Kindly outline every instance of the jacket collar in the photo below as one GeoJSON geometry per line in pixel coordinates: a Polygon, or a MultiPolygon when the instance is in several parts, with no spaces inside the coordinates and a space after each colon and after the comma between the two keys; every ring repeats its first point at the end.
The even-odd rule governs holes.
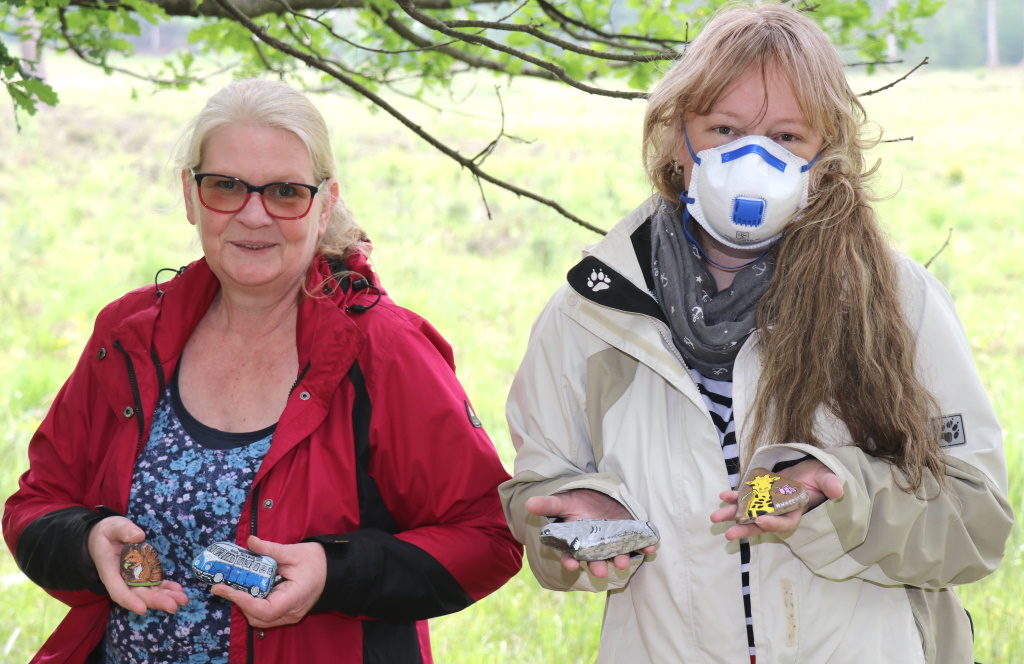
{"type": "MultiPolygon", "coordinates": [[[[332,280],[330,263],[322,256],[315,259],[306,276],[306,293],[301,298],[297,314],[296,343],[300,373],[281,419],[282,423],[293,416],[296,409],[302,410],[304,423],[315,418],[317,424],[326,413],[328,402],[365,343],[364,334],[352,319],[359,314],[346,310],[352,304],[371,305],[383,291],[375,274],[364,256],[355,254],[344,266],[365,278],[372,288],[355,289],[344,279],[341,288],[332,280]]],[[[137,370],[148,365],[150,355],[159,362],[158,368],[165,383],[176,368],[188,339],[218,292],[220,285],[205,259],[200,259],[177,271],[177,275],[169,281],[136,292],[125,297],[151,297],[152,301],[138,308],[112,327],[111,338],[120,341],[135,361],[137,370]]],[[[300,440],[316,426],[308,423],[293,429],[286,424],[277,430],[289,439],[300,440]]],[[[143,406],[151,410],[159,396],[155,388],[143,406]]]]}

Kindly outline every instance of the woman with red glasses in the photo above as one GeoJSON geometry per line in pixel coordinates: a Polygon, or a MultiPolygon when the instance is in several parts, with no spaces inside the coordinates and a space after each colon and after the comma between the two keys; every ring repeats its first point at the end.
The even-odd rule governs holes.
{"type": "Polygon", "coordinates": [[[216,93],[188,129],[179,158],[186,216],[198,231],[204,255],[167,282],[131,292],[102,310],[87,348],[29,445],[30,467],[4,508],[3,533],[25,575],[73,608],[33,661],[62,662],[430,662],[427,618],[462,609],[501,586],[520,566],[521,548],[507,530],[495,487],[508,477],[454,373],[451,348],[425,320],[389,300],[368,262],[370,245],[340,197],[325,121],[307,98],[280,83],[242,80],[216,93]],[[209,587],[192,573],[192,560],[220,540],[275,559],[279,581],[264,599],[218,582],[209,587]],[[124,546],[145,541],[157,551],[165,578],[158,586],[128,586],[119,569],[124,546]]]}

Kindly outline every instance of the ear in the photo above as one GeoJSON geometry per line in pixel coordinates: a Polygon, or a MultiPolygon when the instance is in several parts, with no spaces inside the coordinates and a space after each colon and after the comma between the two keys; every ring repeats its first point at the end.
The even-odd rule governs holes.
{"type": "Polygon", "coordinates": [[[194,184],[194,180],[187,169],[182,169],[181,174],[183,199],[185,204],[186,216],[190,224],[196,225],[198,219],[194,207],[192,188],[194,184]]]}
{"type": "Polygon", "coordinates": [[[326,194],[320,213],[318,220],[318,237],[325,233],[328,223],[334,208],[339,198],[339,186],[336,179],[331,178],[328,183],[328,189],[323,193],[326,194]]]}

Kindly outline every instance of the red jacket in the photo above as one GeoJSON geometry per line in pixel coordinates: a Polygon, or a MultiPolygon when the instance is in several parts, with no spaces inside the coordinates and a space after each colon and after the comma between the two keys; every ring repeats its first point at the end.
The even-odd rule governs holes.
{"type": "MultiPolygon", "coordinates": [[[[507,529],[495,487],[508,477],[454,374],[451,348],[428,322],[393,303],[377,286],[324,288],[328,261],[318,258],[307,277],[307,291],[323,294],[301,300],[296,335],[300,372],[244,506],[235,539],[241,545],[251,533],[276,542],[321,541],[328,555],[328,579],[319,604],[296,625],[264,630],[251,629],[238,609],[232,609],[230,661],[272,664],[336,662],[431,662],[425,618],[456,611],[497,589],[521,567],[521,548],[507,529]]],[[[83,663],[103,638],[110,603],[87,559],[78,560],[89,525],[108,513],[126,511],[134,463],[148,437],[152,413],[190,335],[220,286],[203,259],[168,283],[131,292],[103,309],[76,368],[57,396],[29,446],[30,469],[21,477],[18,491],[5,503],[3,535],[26,575],[73,608],[32,661],[83,663]]],[[[365,259],[357,257],[349,267],[373,279],[365,259]]]]}

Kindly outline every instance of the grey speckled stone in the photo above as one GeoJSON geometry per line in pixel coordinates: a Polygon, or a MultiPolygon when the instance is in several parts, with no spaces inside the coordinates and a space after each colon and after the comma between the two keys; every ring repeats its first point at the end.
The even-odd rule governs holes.
{"type": "Polygon", "coordinates": [[[627,554],[658,543],[660,537],[657,530],[651,523],[635,520],[607,520],[588,519],[550,523],[541,529],[540,537],[541,542],[556,549],[570,553],[576,559],[582,561],[593,561],[610,559],[619,554],[627,554]]]}

